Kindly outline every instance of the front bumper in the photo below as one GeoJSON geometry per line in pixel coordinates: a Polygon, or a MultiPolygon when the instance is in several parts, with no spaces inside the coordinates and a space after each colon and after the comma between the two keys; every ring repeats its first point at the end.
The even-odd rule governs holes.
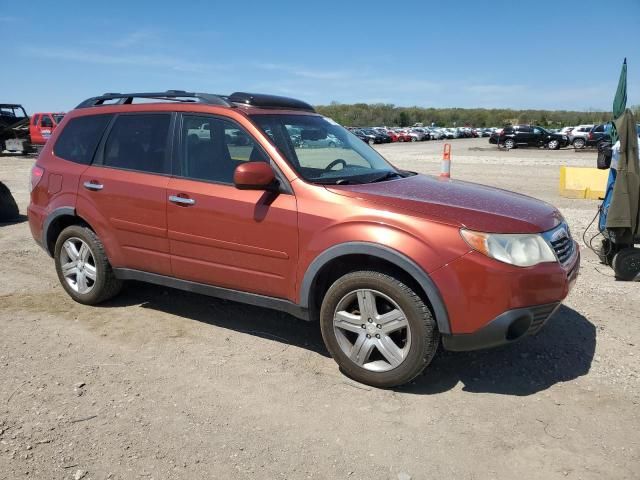
{"type": "Polygon", "coordinates": [[[479,330],[470,334],[455,334],[442,336],[443,346],[449,351],[467,351],[494,347],[514,342],[526,336],[537,333],[560,306],[560,302],[545,305],[516,309],[505,312],[497,317],[479,330]]]}
{"type": "Polygon", "coordinates": [[[471,252],[432,273],[431,277],[438,287],[448,310],[451,333],[442,337],[445,349],[457,351],[481,349],[510,343],[524,336],[537,333],[572,289],[579,273],[580,261],[579,247],[574,242],[575,252],[565,264],[547,263],[525,268],[514,267],[497,262],[477,252],[471,252]]]}

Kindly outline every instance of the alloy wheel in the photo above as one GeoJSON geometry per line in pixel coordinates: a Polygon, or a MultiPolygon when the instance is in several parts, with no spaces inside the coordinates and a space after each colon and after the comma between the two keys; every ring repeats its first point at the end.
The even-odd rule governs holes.
{"type": "Polygon", "coordinates": [[[333,326],[338,343],[343,353],[352,361],[364,369],[377,372],[383,372],[391,370],[397,367],[404,361],[408,354],[411,346],[411,332],[408,320],[405,314],[395,301],[388,296],[378,291],[369,289],[360,289],[351,292],[344,296],[338,303],[334,312],[333,326]]]}
{"type": "Polygon", "coordinates": [[[87,243],[76,237],[71,237],[64,242],[60,253],[60,262],[62,273],[67,283],[72,290],[81,294],[87,294],[94,288],[97,276],[96,263],[92,252],[87,243]]]}

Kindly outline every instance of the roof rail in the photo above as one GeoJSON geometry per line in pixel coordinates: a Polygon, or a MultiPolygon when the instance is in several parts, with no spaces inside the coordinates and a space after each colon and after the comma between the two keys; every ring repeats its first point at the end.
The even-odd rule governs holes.
{"type": "Polygon", "coordinates": [[[187,92],[183,90],[168,90],[164,92],[119,93],[106,93],[100,96],[92,97],[80,103],[76,108],[84,108],[104,105],[106,101],[115,100],[118,101],[110,104],[122,105],[123,104],[132,104],[134,98],[141,98],[154,99],[166,101],[189,102],[195,102],[215,105],[232,106],[227,100],[227,96],[203,93],[187,92]]]}

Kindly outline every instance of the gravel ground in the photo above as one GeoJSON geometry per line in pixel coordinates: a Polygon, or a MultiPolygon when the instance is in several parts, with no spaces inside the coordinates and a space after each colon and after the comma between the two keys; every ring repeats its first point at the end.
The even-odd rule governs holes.
{"type": "MultiPolygon", "coordinates": [[[[637,479],[640,466],[640,350],[640,284],[615,282],[610,269],[600,265],[594,254],[584,248],[581,276],[564,306],[538,335],[507,347],[471,353],[440,353],[425,373],[411,384],[394,390],[376,390],[344,378],[323,347],[318,327],[277,312],[132,282],[120,297],[98,308],[73,303],[58,284],[52,261],[33,242],[26,221],[0,227],[0,480],[22,478],[57,479],[207,478],[508,479],[637,479]]],[[[596,212],[597,202],[558,197],[559,165],[592,166],[596,153],[523,149],[499,151],[484,139],[452,141],[452,177],[523,192],[558,205],[579,237],[596,212]]],[[[381,153],[402,168],[437,174],[443,141],[379,146],[381,153]]],[[[28,202],[28,174],[33,158],[1,157],[0,179],[11,188],[23,214],[28,202]]]]}

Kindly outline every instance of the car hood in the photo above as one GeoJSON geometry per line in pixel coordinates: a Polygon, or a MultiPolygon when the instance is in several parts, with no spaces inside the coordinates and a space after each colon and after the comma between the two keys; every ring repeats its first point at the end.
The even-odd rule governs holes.
{"type": "Polygon", "coordinates": [[[344,185],[327,187],[331,192],[352,197],[391,208],[415,212],[442,222],[448,223],[478,231],[497,233],[536,233],[550,230],[563,221],[561,214],[555,207],[544,202],[521,194],[468,182],[440,178],[419,174],[400,179],[360,185],[344,185]]]}

